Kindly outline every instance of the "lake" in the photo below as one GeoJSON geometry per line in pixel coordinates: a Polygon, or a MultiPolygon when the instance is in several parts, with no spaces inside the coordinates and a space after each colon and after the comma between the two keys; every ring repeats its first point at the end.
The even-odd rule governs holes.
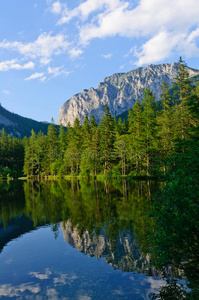
{"type": "Polygon", "coordinates": [[[13,181],[0,183],[0,299],[79,299],[83,300],[96,299],[149,299],[149,294],[157,291],[165,282],[162,278],[166,271],[169,275],[169,270],[162,272],[156,270],[150,262],[150,257],[147,251],[147,236],[153,225],[153,221],[146,213],[151,197],[161,187],[161,183],[145,181],[118,181],[90,181],[46,181],[42,182],[24,181],[13,181]]]}

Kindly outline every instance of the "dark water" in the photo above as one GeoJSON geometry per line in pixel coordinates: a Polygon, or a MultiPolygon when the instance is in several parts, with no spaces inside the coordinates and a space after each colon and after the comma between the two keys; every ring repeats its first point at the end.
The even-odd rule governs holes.
{"type": "Polygon", "coordinates": [[[0,299],[79,299],[83,300],[96,299],[149,299],[148,295],[164,285],[165,281],[160,278],[163,274],[151,265],[149,255],[147,251],[147,236],[149,231],[153,229],[153,222],[146,213],[149,205],[147,201],[161,187],[159,183],[138,181],[130,182],[86,182],[76,181],[72,182],[66,181],[54,182],[13,182],[0,184],[0,299]]]}

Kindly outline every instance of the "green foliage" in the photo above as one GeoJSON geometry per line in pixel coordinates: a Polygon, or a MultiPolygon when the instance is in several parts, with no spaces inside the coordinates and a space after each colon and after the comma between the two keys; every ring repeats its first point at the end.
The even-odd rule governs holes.
{"type": "Polygon", "coordinates": [[[185,287],[176,280],[174,279],[167,279],[167,283],[165,286],[161,287],[158,293],[150,295],[152,300],[158,299],[161,300],[176,300],[191,299],[189,294],[187,291],[186,287],[185,287]]]}
{"type": "Polygon", "coordinates": [[[3,178],[7,178],[9,173],[10,177],[17,177],[22,175],[23,164],[24,156],[24,148],[23,141],[14,137],[9,136],[5,131],[4,129],[3,129],[0,135],[0,177],[3,178]]]}
{"type": "Polygon", "coordinates": [[[112,165],[112,153],[114,145],[115,138],[114,121],[113,117],[112,117],[108,107],[106,104],[104,107],[104,114],[101,119],[100,130],[100,154],[101,160],[104,165],[103,170],[104,176],[111,169],[112,165]]]}

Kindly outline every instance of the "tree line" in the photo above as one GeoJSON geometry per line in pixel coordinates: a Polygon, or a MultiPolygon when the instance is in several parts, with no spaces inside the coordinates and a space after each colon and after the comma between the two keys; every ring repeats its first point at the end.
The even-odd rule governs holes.
{"type": "Polygon", "coordinates": [[[32,129],[30,138],[25,138],[21,140],[9,137],[3,130],[0,137],[1,163],[2,167],[7,167],[13,170],[17,169],[22,171],[22,162],[24,154],[23,173],[28,176],[44,176],[55,175],[62,176],[66,175],[87,177],[91,176],[102,175],[117,177],[122,175],[135,176],[159,176],[160,173],[165,173],[167,168],[169,158],[176,153],[185,151],[183,144],[187,139],[197,139],[198,133],[199,111],[198,106],[199,88],[199,84],[193,85],[190,80],[186,65],[180,57],[178,65],[178,74],[174,81],[174,91],[172,94],[165,81],[162,85],[161,101],[156,103],[154,94],[147,88],[140,103],[137,99],[132,109],[129,112],[127,120],[122,121],[112,117],[107,105],[104,106],[104,113],[98,126],[93,115],[90,119],[86,116],[82,125],[77,117],[72,127],[69,122],[66,130],[61,124],[59,131],[55,125],[49,124],[47,135],[45,135],[40,131],[37,135],[32,129]],[[9,145],[5,141],[6,139],[13,143],[15,148],[14,153],[8,151],[9,145]]]}

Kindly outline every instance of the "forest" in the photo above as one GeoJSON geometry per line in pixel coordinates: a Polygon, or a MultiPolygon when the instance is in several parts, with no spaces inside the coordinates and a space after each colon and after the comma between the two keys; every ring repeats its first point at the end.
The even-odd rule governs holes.
{"type": "Polygon", "coordinates": [[[68,124],[67,128],[60,126],[59,130],[54,124],[50,124],[46,135],[41,132],[37,134],[32,129],[30,138],[26,137],[22,140],[18,138],[9,136],[3,129],[0,138],[0,173],[3,178],[25,176],[29,178],[52,176],[63,177],[67,176],[94,177],[98,176],[115,177],[127,176],[134,177],[145,176],[162,177],[170,167],[175,155],[180,155],[197,148],[199,113],[199,83],[194,84],[190,81],[185,62],[180,58],[178,65],[178,75],[174,80],[173,87],[169,89],[166,83],[162,83],[161,92],[161,101],[157,102],[152,92],[148,89],[144,90],[144,95],[141,102],[137,101],[128,114],[127,120],[117,119],[111,116],[108,106],[104,105],[104,113],[98,126],[93,115],[90,119],[86,116],[82,125],[77,117],[72,125],[68,124]]]}

